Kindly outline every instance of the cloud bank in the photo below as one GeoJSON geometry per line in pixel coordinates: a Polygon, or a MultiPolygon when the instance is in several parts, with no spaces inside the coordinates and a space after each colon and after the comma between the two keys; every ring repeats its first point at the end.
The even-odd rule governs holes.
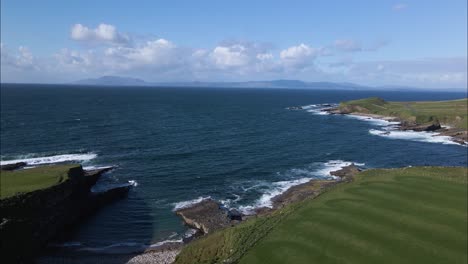
{"type": "Polygon", "coordinates": [[[356,62],[355,57],[364,52],[376,52],[388,45],[389,41],[379,41],[365,45],[356,40],[346,38],[338,39],[321,47],[302,42],[283,48],[276,48],[269,44],[246,41],[226,41],[209,48],[185,47],[164,38],[153,38],[139,39],[118,30],[114,25],[100,24],[93,28],[80,24],[75,24],[70,28],[69,37],[80,46],[74,49],[64,48],[47,57],[35,57],[26,46],[14,48],[1,44],[1,72],[2,82],[70,82],[78,79],[98,77],[104,75],[117,75],[130,76],[152,81],[236,81],[282,79],[299,79],[307,81],[323,81],[354,82],[367,85],[384,85],[388,84],[414,86],[429,88],[466,88],[467,78],[466,57],[448,58],[425,58],[416,60],[356,62]]]}

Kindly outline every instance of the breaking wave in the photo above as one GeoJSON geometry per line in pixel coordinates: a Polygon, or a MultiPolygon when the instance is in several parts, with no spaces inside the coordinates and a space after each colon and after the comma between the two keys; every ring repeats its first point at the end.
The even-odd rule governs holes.
{"type": "Polygon", "coordinates": [[[39,157],[23,158],[8,160],[4,160],[0,161],[0,165],[14,164],[15,163],[24,162],[30,166],[46,164],[50,164],[67,162],[72,161],[88,161],[93,159],[97,157],[97,154],[93,153],[86,153],[82,154],[68,154],[49,156],[39,157]]]}

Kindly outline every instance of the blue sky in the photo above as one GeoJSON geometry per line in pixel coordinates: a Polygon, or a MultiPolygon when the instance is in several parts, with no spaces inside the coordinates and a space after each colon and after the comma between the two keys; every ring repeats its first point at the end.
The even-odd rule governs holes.
{"type": "Polygon", "coordinates": [[[1,0],[1,74],[2,82],[69,82],[77,79],[113,75],[136,77],[151,81],[235,81],[281,79],[298,79],[309,81],[353,82],[368,85],[400,85],[433,88],[466,88],[467,26],[467,0],[385,1],[347,1],[343,0],[315,1],[82,1],[44,1],[1,0]]]}

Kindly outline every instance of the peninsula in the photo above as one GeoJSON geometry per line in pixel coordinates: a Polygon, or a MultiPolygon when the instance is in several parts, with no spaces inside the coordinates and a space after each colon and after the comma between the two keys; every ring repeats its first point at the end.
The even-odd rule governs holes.
{"type": "Polygon", "coordinates": [[[443,101],[393,102],[389,102],[377,97],[343,102],[337,107],[328,108],[323,110],[333,114],[345,114],[365,116],[373,118],[383,119],[389,121],[396,121],[400,123],[399,130],[425,131],[431,131],[436,132],[440,135],[451,137],[454,142],[464,145],[468,143],[468,134],[467,130],[468,122],[468,98],[456,100],[443,101]]]}

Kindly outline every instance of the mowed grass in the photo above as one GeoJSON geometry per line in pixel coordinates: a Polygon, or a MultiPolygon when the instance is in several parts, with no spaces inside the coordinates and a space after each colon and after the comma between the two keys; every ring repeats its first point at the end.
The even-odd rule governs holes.
{"type": "Polygon", "coordinates": [[[379,98],[374,97],[364,99],[345,102],[340,104],[340,108],[358,106],[365,109],[352,108],[359,112],[363,112],[381,115],[398,117],[410,121],[415,121],[422,124],[433,121],[436,119],[443,124],[449,125],[466,130],[468,126],[468,98],[457,100],[421,102],[387,102],[379,98]]]}
{"type": "Polygon", "coordinates": [[[359,263],[454,263],[467,264],[467,194],[467,168],[414,167],[401,169],[381,169],[371,170],[360,173],[354,182],[340,185],[315,199],[307,201],[300,207],[283,219],[264,237],[257,242],[241,259],[239,263],[359,263]]]}
{"type": "Polygon", "coordinates": [[[369,170],[359,174],[354,182],[337,185],[317,198],[293,204],[276,211],[270,215],[256,217],[233,227],[221,230],[201,238],[187,245],[178,256],[175,263],[333,263],[467,263],[467,168],[415,167],[414,168],[369,170]]]}
{"type": "Polygon", "coordinates": [[[64,181],[68,178],[68,170],[79,165],[64,165],[42,166],[35,168],[11,171],[0,171],[0,184],[1,182],[0,191],[1,189],[0,196],[1,199],[9,197],[19,193],[24,193],[46,188],[64,181]]]}

